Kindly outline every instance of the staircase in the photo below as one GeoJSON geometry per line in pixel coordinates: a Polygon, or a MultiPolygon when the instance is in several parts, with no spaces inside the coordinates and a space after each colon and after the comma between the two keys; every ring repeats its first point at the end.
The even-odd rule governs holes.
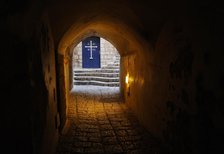
{"type": "Polygon", "coordinates": [[[118,54],[114,63],[109,64],[105,67],[104,67],[97,69],[75,69],[74,72],[74,85],[91,85],[104,86],[115,87],[119,87],[119,74],[120,64],[119,66],[120,61],[120,57],[118,54]]]}

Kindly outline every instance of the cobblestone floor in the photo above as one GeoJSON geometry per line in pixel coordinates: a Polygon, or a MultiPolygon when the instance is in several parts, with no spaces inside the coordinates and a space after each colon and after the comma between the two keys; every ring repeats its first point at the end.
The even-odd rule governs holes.
{"type": "Polygon", "coordinates": [[[130,110],[120,101],[119,96],[119,88],[111,87],[83,86],[76,86],[76,89],[73,89],[71,95],[71,100],[69,106],[69,113],[70,127],[67,133],[60,137],[58,146],[57,150],[57,154],[89,153],[102,154],[111,154],[115,153],[132,154],[153,154],[168,153],[163,151],[158,141],[155,139],[140,126],[137,120],[130,110]]]}

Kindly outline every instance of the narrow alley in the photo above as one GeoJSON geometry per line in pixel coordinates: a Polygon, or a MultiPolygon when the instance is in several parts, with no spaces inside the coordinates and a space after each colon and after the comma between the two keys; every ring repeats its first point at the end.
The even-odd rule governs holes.
{"type": "Polygon", "coordinates": [[[1,63],[0,67],[1,77],[1,125],[1,154],[71,154],[76,153],[113,154],[117,153],[130,154],[224,154],[223,142],[224,134],[224,53],[224,6],[221,0],[108,0],[4,0],[0,2],[1,18],[1,63]]]}
{"type": "Polygon", "coordinates": [[[59,145],[57,150],[57,154],[78,153],[121,153],[140,154],[147,153],[158,154],[163,152],[167,154],[167,151],[163,151],[158,141],[151,135],[146,132],[139,124],[137,120],[129,108],[127,108],[123,102],[119,98],[119,87],[111,87],[89,86],[76,86],[71,93],[71,98],[68,110],[69,114],[70,127],[66,134],[62,135],[59,141],[59,145]]]}

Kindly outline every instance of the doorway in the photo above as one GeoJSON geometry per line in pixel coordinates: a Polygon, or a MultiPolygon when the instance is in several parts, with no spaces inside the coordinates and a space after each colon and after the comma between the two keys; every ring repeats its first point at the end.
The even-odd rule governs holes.
{"type": "Polygon", "coordinates": [[[73,69],[73,82],[74,88],[80,86],[93,86],[116,87],[120,87],[120,56],[116,48],[108,41],[102,38],[94,36],[91,36],[81,41],[73,50],[73,59],[72,57],[73,63],[72,61],[73,69]]]}
{"type": "Polygon", "coordinates": [[[100,68],[100,38],[95,36],[91,36],[93,37],[89,37],[82,41],[82,67],[85,68],[100,68]]]}

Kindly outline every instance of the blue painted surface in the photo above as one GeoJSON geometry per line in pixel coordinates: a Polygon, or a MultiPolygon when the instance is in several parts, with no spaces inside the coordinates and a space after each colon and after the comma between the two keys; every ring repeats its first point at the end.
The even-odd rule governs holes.
{"type": "Polygon", "coordinates": [[[82,64],[83,68],[100,68],[100,38],[98,37],[92,36],[87,38],[83,41],[82,42],[82,64]]]}

